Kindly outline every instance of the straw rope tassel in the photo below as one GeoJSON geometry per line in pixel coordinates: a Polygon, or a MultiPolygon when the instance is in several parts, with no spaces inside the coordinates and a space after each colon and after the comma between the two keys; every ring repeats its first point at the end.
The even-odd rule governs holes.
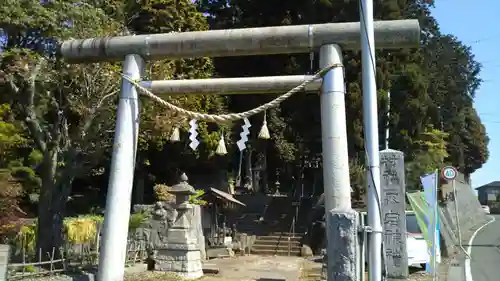
{"type": "Polygon", "coordinates": [[[174,127],[174,128],[170,137],[170,141],[173,142],[179,142],[180,140],[180,131],[178,127],[174,127]]]}
{"type": "Polygon", "coordinates": [[[261,139],[270,139],[270,135],[269,130],[267,126],[267,111],[264,111],[264,118],[263,123],[258,136],[261,139]]]}
{"type": "Polygon", "coordinates": [[[216,150],[216,154],[222,156],[227,154],[228,153],[226,147],[224,138],[224,134],[222,132],[221,135],[218,145],[218,146],[216,150]]]}

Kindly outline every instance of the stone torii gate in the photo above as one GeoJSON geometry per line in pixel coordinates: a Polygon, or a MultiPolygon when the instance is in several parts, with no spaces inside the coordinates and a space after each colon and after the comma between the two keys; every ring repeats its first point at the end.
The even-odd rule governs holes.
{"type": "MultiPolygon", "coordinates": [[[[339,218],[339,223],[353,217],[354,212],[351,208],[345,111],[345,88],[342,61],[342,50],[360,50],[360,22],[340,23],[237,29],[97,38],[64,41],[60,48],[62,56],[71,63],[82,63],[123,60],[123,75],[117,118],[107,199],[98,277],[98,281],[114,281],[123,280],[127,236],[139,125],[138,85],[156,94],[195,93],[273,93],[282,92],[301,84],[301,90],[314,91],[321,89],[322,147],[323,153],[323,172],[326,203],[326,210],[336,210],[345,216],[339,218]],[[241,78],[228,78],[174,81],[140,81],[143,73],[145,60],[190,58],[195,57],[216,57],[276,54],[306,53],[319,50],[321,75],[311,76],[288,76],[241,78]],[[136,84],[129,79],[141,82],[136,84]]],[[[418,20],[396,20],[374,22],[374,35],[377,48],[394,49],[418,47],[420,35],[418,20]]],[[[335,278],[332,272],[342,271],[355,281],[353,260],[346,262],[340,259],[330,259],[336,255],[352,255],[356,237],[347,237],[347,243],[334,245],[334,240],[343,239],[336,233],[328,230],[328,280],[335,278]]],[[[357,231],[355,226],[348,226],[347,232],[355,236],[357,231]]]]}

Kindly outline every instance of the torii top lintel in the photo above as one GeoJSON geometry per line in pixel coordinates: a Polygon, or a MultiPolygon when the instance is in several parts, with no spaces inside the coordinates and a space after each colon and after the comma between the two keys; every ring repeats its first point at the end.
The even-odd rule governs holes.
{"type": "MultiPolygon", "coordinates": [[[[131,54],[141,55],[146,60],[169,58],[173,59],[195,57],[219,57],[295,53],[302,53],[314,50],[325,44],[338,44],[344,50],[360,50],[360,22],[348,22],[346,23],[336,23],[250,28],[219,30],[144,35],[137,35],[70,40],[63,42],[60,48],[61,55],[71,62],[78,63],[105,61],[116,61],[123,60],[126,55],[131,54]]],[[[420,43],[420,28],[417,20],[395,20],[391,21],[374,21],[375,48],[382,49],[417,48],[420,43]]]]}

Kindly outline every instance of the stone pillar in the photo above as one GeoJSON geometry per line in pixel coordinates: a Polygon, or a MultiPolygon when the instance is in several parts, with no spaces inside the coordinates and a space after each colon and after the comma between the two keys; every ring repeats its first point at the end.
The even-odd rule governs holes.
{"type": "Polygon", "coordinates": [[[387,272],[388,279],[408,279],[408,266],[406,224],[405,175],[404,156],[401,151],[388,149],[380,152],[381,193],[382,220],[384,232],[383,238],[385,249],[387,272]]]}
{"type": "Polygon", "coordinates": [[[328,255],[326,265],[328,269],[323,266],[322,273],[322,277],[329,281],[358,281],[358,275],[357,266],[359,262],[358,249],[358,213],[354,210],[338,210],[334,209],[326,213],[327,228],[328,239],[332,239],[332,243],[328,242],[328,247],[332,247],[335,249],[328,249],[327,253],[336,253],[332,256],[328,255]]]}
{"type": "Polygon", "coordinates": [[[180,183],[172,187],[170,192],[176,196],[176,208],[177,216],[171,227],[168,229],[167,234],[157,251],[155,259],[155,269],[161,271],[174,272],[185,278],[196,279],[203,276],[200,248],[199,246],[198,239],[194,233],[193,228],[196,229],[194,215],[194,210],[193,205],[189,203],[189,196],[196,194],[194,188],[187,183],[188,179],[184,173],[180,178],[180,183]]]}
{"type": "Polygon", "coordinates": [[[0,247],[0,281],[6,281],[8,276],[8,266],[10,255],[10,249],[9,245],[1,244],[0,247]]]}
{"type": "Polygon", "coordinates": [[[203,260],[207,259],[206,258],[205,239],[203,230],[202,217],[203,213],[202,211],[202,207],[198,205],[194,205],[193,208],[194,217],[193,224],[194,222],[193,229],[193,233],[198,240],[198,244],[200,248],[201,259],[203,260]]]}

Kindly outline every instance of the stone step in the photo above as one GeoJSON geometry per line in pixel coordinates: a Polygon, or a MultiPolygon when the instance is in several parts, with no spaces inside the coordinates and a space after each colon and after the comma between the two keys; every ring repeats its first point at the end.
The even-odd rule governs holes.
{"type": "Polygon", "coordinates": [[[288,235],[288,232],[282,232],[281,228],[277,227],[267,227],[259,225],[257,225],[253,226],[238,227],[235,229],[239,232],[258,231],[265,234],[262,235],[272,235],[277,236],[284,235],[288,235]]]}
{"type": "MultiPolygon", "coordinates": [[[[258,231],[263,232],[270,235],[284,235],[288,236],[289,234],[288,230],[285,230],[289,227],[278,226],[280,225],[274,226],[264,225],[260,224],[257,224],[253,225],[242,225],[236,226],[236,230],[239,232],[252,231],[258,231]]],[[[295,233],[295,236],[302,236],[305,234],[304,233],[300,231],[295,233]]]]}
{"type": "Polygon", "coordinates": [[[237,219],[254,218],[259,218],[263,216],[263,211],[259,212],[252,212],[248,213],[246,212],[236,213],[228,215],[228,218],[233,219],[237,219]]]}
{"type": "Polygon", "coordinates": [[[271,231],[269,235],[274,236],[286,236],[303,237],[304,235],[304,233],[302,232],[296,232],[293,234],[287,231],[273,231],[272,233],[271,231]]]}
{"type": "Polygon", "coordinates": [[[292,250],[299,250],[299,252],[301,248],[299,243],[299,245],[277,244],[279,245],[269,245],[256,244],[252,245],[252,250],[288,250],[289,248],[292,250]]]}
{"type": "MultiPolygon", "coordinates": [[[[264,236],[260,236],[256,237],[256,241],[288,241],[288,236],[270,235],[266,235],[264,236]]],[[[296,236],[294,237],[290,237],[290,240],[293,241],[299,241],[303,238],[301,237],[296,236]]]]}
{"type": "MultiPolygon", "coordinates": [[[[237,228],[238,233],[239,232],[258,232],[263,233],[259,236],[271,235],[272,236],[289,236],[289,232],[285,232],[283,231],[279,228],[275,228],[263,227],[256,226],[254,227],[237,228]]],[[[304,235],[296,233],[295,236],[299,236],[301,237],[304,235]]]]}
{"type": "Polygon", "coordinates": [[[293,246],[299,246],[299,248],[301,244],[300,241],[294,240],[292,240],[288,241],[287,239],[283,240],[278,240],[280,241],[274,240],[259,240],[257,239],[254,243],[254,245],[264,245],[268,246],[281,245],[286,245],[290,244],[293,246]]]}
{"type": "MultiPolygon", "coordinates": [[[[254,250],[252,247],[251,253],[254,254],[259,255],[274,256],[272,255],[281,256],[287,256],[289,255],[289,251],[287,250],[254,250]]],[[[298,250],[291,250],[290,252],[290,256],[299,256],[300,254],[300,249],[298,250]]]]}

